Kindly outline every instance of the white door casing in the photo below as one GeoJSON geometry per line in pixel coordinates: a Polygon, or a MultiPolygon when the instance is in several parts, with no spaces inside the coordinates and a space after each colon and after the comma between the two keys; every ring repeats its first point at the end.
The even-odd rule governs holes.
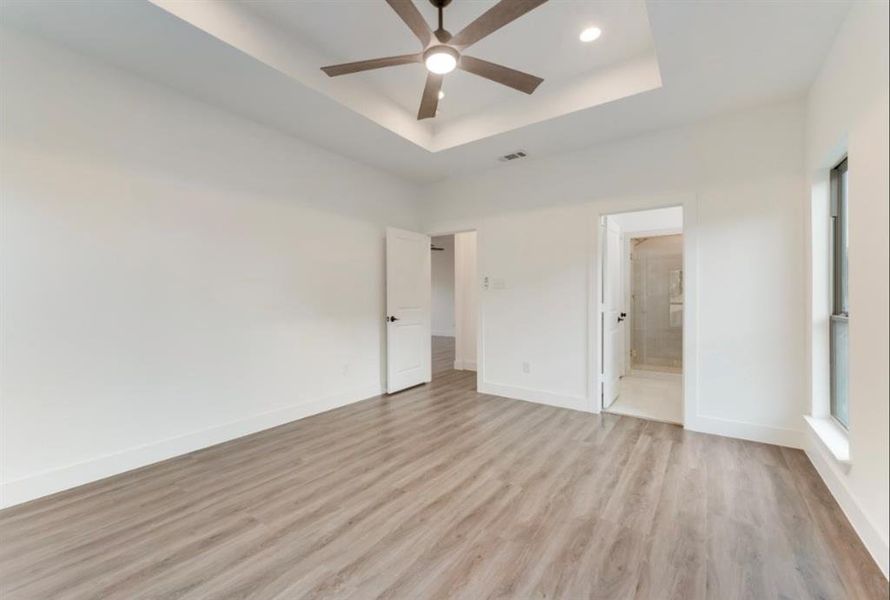
{"type": "Polygon", "coordinates": [[[386,231],[386,307],[387,351],[387,394],[431,381],[431,267],[430,240],[428,235],[388,227],[386,231]]]}

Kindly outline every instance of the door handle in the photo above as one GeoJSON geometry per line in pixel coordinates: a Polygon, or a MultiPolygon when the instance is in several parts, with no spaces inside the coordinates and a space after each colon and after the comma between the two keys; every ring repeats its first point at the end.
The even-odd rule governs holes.
{"type": "Polygon", "coordinates": [[[400,319],[394,316],[389,316],[385,319],[389,322],[394,322],[400,319]]]}
{"type": "Polygon", "coordinates": [[[620,315],[617,320],[619,324],[621,322],[622,322],[626,319],[627,315],[627,313],[623,312],[621,312],[620,315]]]}

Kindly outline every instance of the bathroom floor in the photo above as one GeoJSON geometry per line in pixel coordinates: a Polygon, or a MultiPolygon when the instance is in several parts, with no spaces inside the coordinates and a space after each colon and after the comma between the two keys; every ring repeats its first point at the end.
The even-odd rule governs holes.
{"type": "Polygon", "coordinates": [[[618,398],[606,411],[612,413],[677,424],[683,424],[683,408],[682,375],[674,373],[633,370],[629,374],[621,379],[618,398]]]}

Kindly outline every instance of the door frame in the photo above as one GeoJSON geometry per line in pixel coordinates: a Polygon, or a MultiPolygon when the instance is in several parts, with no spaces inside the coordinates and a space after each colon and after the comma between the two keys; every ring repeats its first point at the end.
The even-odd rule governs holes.
{"type": "Polygon", "coordinates": [[[698,200],[694,193],[679,194],[630,197],[596,201],[592,203],[589,225],[588,266],[588,358],[589,362],[587,387],[588,411],[599,414],[603,407],[601,394],[602,350],[602,329],[600,321],[600,291],[603,285],[600,226],[602,217],[618,214],[664,208],[683,207],[683,259],[684,281],[683,340],[683,427],[697,430],[698,402],[698,291],[699,269],[698,246],[698,200]]]}
{"type": "Polygon", "coordinates": [[[472,232],[476,234],[476,296],[477,300],[476,305],[476,389],[479,390],[483,384],[484,359],[483,344],[483,303],[484,299],[483,295],[481,262],[480,258],[481,232],[479,228],[472,227],[458,229],[429,232],[425,233],[431,238],[441,236],[453,235],[472,232]]]}

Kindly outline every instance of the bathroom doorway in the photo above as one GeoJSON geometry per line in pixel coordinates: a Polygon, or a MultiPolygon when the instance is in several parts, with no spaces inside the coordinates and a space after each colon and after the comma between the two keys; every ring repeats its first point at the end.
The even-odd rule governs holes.
{"type": "Polygon", "coordinates": [[[672,423],[683,424],[683,337],[684,333],[683,210],[680,206],[603,216],[601,220],[602,264],[602,409],[614,413],[672,423]]]}

